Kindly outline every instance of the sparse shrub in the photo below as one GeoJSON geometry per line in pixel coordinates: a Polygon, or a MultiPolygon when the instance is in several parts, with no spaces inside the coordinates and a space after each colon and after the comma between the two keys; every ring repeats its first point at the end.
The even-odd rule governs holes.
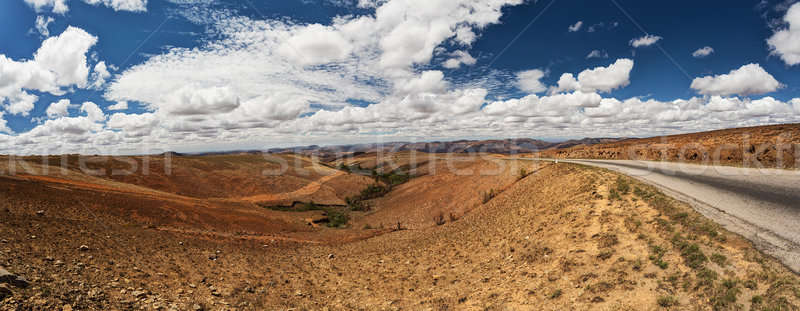
{"type": "Polygon", "coordinates": [[[622,200],[622,198],[616,189],[611,189],[609,193],[609,200],[611,201],[618,200],[622,200]]]}
{"type": "Polygon", "coordinates": [[[549,295],[549,298],[552,299],[556,299],[562,296],[563,293],[561,289],[557,289],[549,295]]]}
{"type": "Polygon", "coordinates": [[[727,264],[727,260],[726,256],[723,255],[718,253],[714,253],[713,255],[712,253],[710,260],[715,263],[721,267],[723,267],[727,264]]]}
{"type": "Polygon", "coordinates": [[[743,285],[744,287],[752,290],[756,290],[758,286],[757,282],[754,280],[746,280],[743,285]]]}
{"type": "Polygon", "coordinates": [[[666,253],[666,249],[660,246],[656,245],[652,245],[651,248],[651,254],[649,258],[652,262],[655,265],[662,269],[662,270],[667,269],[668,265],[668,263],[664,261],[663,262],[663,257],[666,253]]]}
{"type": "Polygon", "coordinates": [[[349,216],[346,212],[340,211],[333,209],[329,209],[325,211],[329,220],[327,227],[338,228],[342,228],[346,226],[349,221],[349,216]]]}
{"type": "Polygon", "coordinates": [[[519,173],[518,179],[520,180],[523,179],[529,175],[531,174],[524,168],[520,168],[519,173]]]}
{"type": "Polygon", "coordinates": [[[715,280],[718,278],[718,274],[714,271],[707,268],[703,268],[697,272],[696,276],[698,280],[698,287],[709,287],[713,285],[715,280]]]}
{"type": "Polygon", "coordinates": [[[602,260],[606,260],[613,256],[614,252],[610,250],[608,251],[604,251],[598,254],[597,257],[598,259],[602,260]]]}
{"type": "Polygon", "coordinates": [[[764,299],[763,297],[759,295],[756,295],[752,297],[751,300],[752,305],[759,305],[763,303],[764,299]]]}
{"type": "Polygon", "coordinates": [[[679,305],[678,299],[673,296],[662,296],[657,299],[657,302],[659,306],[666,308],[667,308],[679,305]]]}
{"type": "Polygon", "coordinates": [[[643,267],[643,263],[641,259],[637,259],[632,262],[632,269],[635,271],[641,271],[642,267],[643,267]]]}
{"type": "Polygon", "coordinates": [[[628,180],[620,176],[620,177],[617,178],[616,185],[616,189],[620,194],[625,195],[629,193],[630,191],[630,185],[628,180]]]}
{"type": "Polygon", "coordinates": [[[681,255],[684,259],[686,265],[694,269],[701,269],[708,260],[708,259],[702,252],[697,244],[687,242],[686,240],[682,238],[680,234],[676,234],[672,240],[673,244],[679,249],[681,255]]]}
{"type": "Polygon", "coordinates": [[[457,215],[451,212],[450,214],[449,212],[449,218],[451,222],[457,221],[460,218],[457,215]]]}
{"type": "Polygon", "coordinates": [[[434,216],[433,220],[436,224],[440,226],[445,224],[446,223],[444,215],[440,211],[440,213],[435,216],[434,216]]]}
{"type": "Polygon", "coordinates": [[[738,295],[740,294],[740,289],[737,287],[738,281],[731,279],[727,279],[718,286],[710,300],[715,311],[716,310],[727,310],[730,308],[735,306],[738,299],[738,295]]]}
{"type": "Polygon", "coordinates": [[[487,203],[492,199],[498,194],[494,189],[490,189],[490,191],[486,192],[483,193],[482,197],[483,197],[482,201],[485,205],[487,203]]]}

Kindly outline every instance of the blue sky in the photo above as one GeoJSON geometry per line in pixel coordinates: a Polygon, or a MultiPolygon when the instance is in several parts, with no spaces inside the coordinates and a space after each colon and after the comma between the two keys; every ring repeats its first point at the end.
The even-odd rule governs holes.
{"type": "Polygon", "coordinates": [[[306,0],[302,1],[210,0],[12,0],[0,3],[0,140],[4,153],[54,153],[71,152],[122,153],[161,149],[187,151],[407,140],[526,137],[560,139],[593,136],[646,136],[729,127],[799,121],[800,113],[800,7],[795,1],[654,1],[392,0],[306,0]]]}

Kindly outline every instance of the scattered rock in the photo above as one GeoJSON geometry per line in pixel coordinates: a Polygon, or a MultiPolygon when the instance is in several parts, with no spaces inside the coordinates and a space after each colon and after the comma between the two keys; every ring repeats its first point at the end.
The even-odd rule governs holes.
{"type": "Polygon", "coordinates": [[[1,301],[6,298],[11,296],[13,293],[9,287],[5,284],[0,283],[0,301],[1,301]]]}
{"type": "Polygon", "coordinates": [[[45,212],[44,210],[39,210],[35,213],[39,216],[44,216],[45,212]]]}
{"type": "Polygon", "coordinates": [[[79,248],[80,251],[85,252],[90,250],[89,246],[85,245],[81,245],[79,248]]]}
{"type": "Polygon", "coordinates": [[[67,304],[63,306],[61,310],[64,311],[73,311],[73,307],[71,305],[67,304]]]}
{"type": "Polygon", "coordinates": [[[192,306],[192,310],[195,311],[202,311],[204,310],[202,306],[198,304],[193,304],[192,306]]]}
{"type": "Polygon", "coordinates": [[[328,257],[328,259],[334,259],[335,257],[335,255],[333,254],[329,254],[328,257]]]}
{"type": "Polygon", "coordinates": [[[4,243],[8,243],[8,240],[4,239],[0,240],[0,242],[6,244],[4,243]]]}
{"type": "Polygon", "coordinates": [[[136,298],[142,298],[146,297],[148,293],[145,291],[137,291],[139,290],[131,292],[131,295],[136,298]]]}
{"type": "Polygon", "coordinates": [[[11,273],[4,269],[5,268],[0,267],[0,283],[5,283],[17,287],[24,288],[29,286],[30,284],[25,278],[11,273]]]}

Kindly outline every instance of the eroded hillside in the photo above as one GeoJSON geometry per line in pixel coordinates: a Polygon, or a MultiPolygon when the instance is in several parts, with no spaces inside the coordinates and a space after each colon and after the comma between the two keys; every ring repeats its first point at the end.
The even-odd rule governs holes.
{"type": "Polygon", "coordinates": [[[564,149],[551,149],[538,152],[537,156],[553,158],[587,159],[646,160],[663,161],[678,161],[711,165],[727,165],[751,167],[790,168],[800,168],[800,123],[718,130],[706,132],[637,139],[627,139],[622,141],[589,145],[580,145],[564,149]]]}
{"type": "MultiPolygon", "coordinates": [[[[161,209],[168,203],[143,204],[141,196],[120,200],[124,195],[24,179],[2,178],[0,235],[3,266],[31,282],[27,288],[11,287],[0,309],[119,309],[234,310],[293,309],[372,310],[425,309],[632,310],[713,310],[764,309],[797,310],[800,305],[800,284],[797,277],[773,260],[760,254],[747,241],[714,225],[684,205],[665,197],[652,188],[606,171],[566,164],[534,166],[527,177],[508,172],[494,177],[462,177],[440,173],[418,177],[394,189],[378,201],[391,199],[408,204],[375,204],[375,213],[402,213],[405,209],[428,210],[444,206],[474,206],[466,213],[440,222],[395,229],[382,230],[351,225],[346,229],[314,228],[277,238],[265,233],[225,234],[225,226],[200,231],[160,230],[131,215],[150,212],[203,227],[199,211],[213,211],[211,206],[189,206],[182,212],[161,209]],[[375,237],[345,243],[296,237],[351,234],[375,237]],[[482,196],[480,187],[497,187],[492,196],[482,196]],[[452,195],[441,203],[434,198],[448,193],[452,195]],[[134,205],[146,206],[130,212],[134,205]]],[[[246,226],[239,221],[258,227],[260,213],[295,214],[242,205],[236,220],[226,221],[227,226],[246,226]]],[[[465,162],[463,168],[483,167],[491,164],[465,162]]]]}

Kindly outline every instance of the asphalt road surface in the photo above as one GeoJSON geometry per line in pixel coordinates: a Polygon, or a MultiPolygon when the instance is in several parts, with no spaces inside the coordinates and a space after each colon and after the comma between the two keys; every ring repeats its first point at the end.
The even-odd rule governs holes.
{"type": "Polygon", "coordinates": [[[777,258],[796,273],[800,273],[800,170],[759,169],[701,165],[667,162],[616,160],[558,160],[561,162],[574,163],[610,169],[638,179],[659,188],[665,193],[690,204],[698,211],[731,231],[739,234],[754,242],[757,248],[777,258]]]}

